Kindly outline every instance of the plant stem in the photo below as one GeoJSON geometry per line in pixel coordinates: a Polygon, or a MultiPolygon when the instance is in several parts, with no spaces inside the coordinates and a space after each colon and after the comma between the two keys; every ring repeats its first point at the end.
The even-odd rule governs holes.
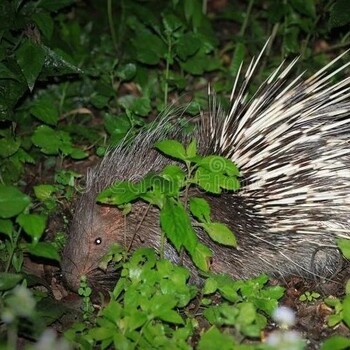
{"type": "Polygon", "coordinates": [[[248,18],[249,20],[250,15],[254,2],[254,0],[250,0],[248,6],[244,20],[244,21],[239,33],[239,36],[243,37],[245,33],[248,23],[248,18]]]}
{"type": "Polygon", "coordinates": [[[164,106],[168,105],[167,104],[168,96],[168,88],[169,88],[168,84],[170,67],[170,60],[172,48],[172,42],[170,33],[167,33],[167,38],[168,50],[166,58],[165,80],[164,87],[164,106]]]}
{"type": "Polygon", "coordinates": [[[107,0],[107,10],[109,26],[111,34],[113,44],[115,49],[117,50],[118,47],[117,42],[115,30],[113,18],[112,11],[112,0],[107,0]]]}

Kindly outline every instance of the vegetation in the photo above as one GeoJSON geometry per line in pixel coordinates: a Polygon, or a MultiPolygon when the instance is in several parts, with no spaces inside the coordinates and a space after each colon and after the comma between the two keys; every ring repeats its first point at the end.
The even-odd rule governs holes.
{"type": "MultiPolygon", "coordinates": [[[[133,0],[104,1],[62,0],[1,0],[0,5],[0,323],[0,347],[16,349],[22,341],[29,348],[91,349],[95,347],[126,349],[190,349],[258,349],[279,348],[288,341],[289,326],[270,342],[262,342],[270,331],[266,327],[283,293],[283,288],[269,285],[266,275],[247,281],[234,281],[224,276],[209,276],[202,288],[189,285],[187,271],[155,256],[153,251],[141,249],[120,266],[121,276],[108,301],[99,311],[92,306],[89,286],[83,280],[80,292],[82,298],[81,321],[66,322],[64,316],[72,312],[68,304],[62,297],[56,275],[73,201],[79,187],[79,180],[84,172],[81,166],[102,157],[108,147],[114,147],[127,133],[131,137],[144,125],[164,110],[185,104],[188,119],[207,109],[207,85],[211,85],[223,107],[227,107],[232,83],[242,61],[246,62],[260,51],[270,36],[268,47],[257,72],[255,82],[257,87],[283,59],[300,55],[299,70],[316,71],[349,46],[349,2],[345,0],[233,1],[175,0],[171,1],[133,0]],[[57,331],[58,337],[46,329],[50,326],[57,331]],[[44,267],[50,271],[50,278],[40,270],[44,267]]],[[[193,214],[215,239],[235,244],[233,236],[212,223],[206,205],[193,199],[188,206],[193,214]]],[[[349,294],[344,298],[327,298],[324,302],[335,310],[328,319],[328,327],[350,326],[349,294]]],[[[170,233],[166,232],[167,237],[177,246],[188,250],[198,266],[205,270],[208,254],[205,247],[200,247],[200,255],[187,241],[174,242],[170,233]]],[[[324,342],[323,349],[347,349],[350,345],[350,338],[336,335],[324,342]]],[[[191,143],[178,158],[198,170],[203,164],[199,158],[193,163],[196,143],[191,143]]],[[[178,170],[167,168],[160,174],[182,179],[179,190],[186,190],[190,180],[178,170]]],[[[172,196],[168,196],[162,206],[165,211],[169,205],[182,209],[172,196]]],[[[309,292],[305,294],[304,303],[323,302],[309,292]]],[[[115,247],[114,258],[116,262],[124,261],[122,253],[115,247]]],[[[295,348],[303,348],[304,342],[292,336],[295,348]]],[[[228,164],[227,172],[221,176],[237,174],[228,164]]],[[[160,150],[168,154],[167,146],[158,144],[160,150]]],[[[101,195],[100,200],[112,200],[106,193],[101,195]]],[[[229,189],[238,187],[236,181],[229,189]]]]}

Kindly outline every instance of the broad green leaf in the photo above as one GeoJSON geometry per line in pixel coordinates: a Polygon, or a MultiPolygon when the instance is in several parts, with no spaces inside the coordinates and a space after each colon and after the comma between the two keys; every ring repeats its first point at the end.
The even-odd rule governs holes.
{"type": "Polygon", "coordinates": [[[48,154],[53,155],[57,154],[62,149],[72,148],[70,137],[68,133],[61,131],[55,130],[45,125],[41,125],[37,127],[31,139],[36,146],[41,148],[42,152],[48,154]]]}
{"type": "Polygon", "coordinates": [[[117,72],[116,73],[117,77],[121,79],[122,81],[126,81],[130,80],[135,76],[136,72],[137,69],[135,64],[133,63],[128,63],[118,68],[117,72]]]}
{"type": "Polygon", "coordinates": [[[162,320],[163,321],[175,324],[184,324],[184,322],[180,315],[175,311],[173,310],[165,310],[158,314],[158,318],[162,320]]]}
{"type": "Polygon", "coordinates": [[[220,156],[210,155],[212,156],[208,156],[204,157],[197,162],[196,162],[198,166],[200,166],[208,170],[213,173],[217,173],[226,174],[230,176],[240,176],[237,166],[230,160],[226,158],[220,156]]]}
{"type": "Polygon", "coordinates": [[[13,224],[11,220],[7,219],[0,219],[0,233],[6,234],[8,237],[12,237],[13,233],[13,224]]]}
{"type": "Polygon", "coordinates": [[[69,153],[69,156],[73,159],[78,160],[85,159],[88,155],[88,153],[79,148],[77,148],[73,147],[69,153]]]}
{"type": "Polygon", "coordinates": [[[29,253],[36,256],[45,258],[53,260],[60,261],[60,256],[58,252],[56,247],[52,244],[47,242],[40,242],[32,246],[31,244],[26,245],[26,247],[29,253]]]}
{"type": "Polygon", "coordinates": [[[41,76],[45,77],[50,76],[58,76],[68,74],[72,74],[83,73],[83,71],[72,62],[72,58],[66,53],[59,49],[53,50],[46,46],[42,45],[42,47],[45,52],[46,57],[45,62],[41,76]]]}
{"type": "Polygon", "coordinates": [[[39,12],[32,14],[32,17],[39,29],[48,40],[52,40],[51,39],[53,33],[54,25],[52,17],[50,16],[48,12],[42,11],[43,12],[39,12]]]}
{"type": "Polygon", "coordinates": [[[0,272],[0,291],[5,291],[11,289],[17,285],[23,278],[23,276],[18,274],[10,273],[0,272]]]}
{"type": "Polygon", "coordinates": [[[193,55],[200,49],[201,45],[200,41],[197,34],[189,32],[179,37],[176,47],[176,51],[181,60],[184,61],[189,57],[193,55]]]}
{"type": "Polygon", "coordinates": [[[185,174],[185,173],[179,166],[170,164],[166,166],[161,173],[161,176],[168,180],[174,181],[178,181],[179,183],[183,183],[184,180],[186,175],[185,174]]]}
{"type": "Polygon", "coordinates": [[[203,294],[205,295],[214,293],[217,289],[218,287],[218,283],[214,278],[210,278],[210,277],[206,279],[205,282],[203,289],[203,294]]]}
{"type": "Polygon", "coordinates": [[[190,204],[190,209],[191,213],[195,218],[201,222],[210,222],[210,207],[208,203],[205,199],[196,197],[192,197],[189,202],[190,204]]]}
{"type": "Polygon", "coordinates": [[[172,157],[176,159],[184,160],[187,159],[186,152],[186,151],[183,145],[179,142],[175,140],[162,140],[164,141],[160,141],[155,144],[155,147],[165,154],[172,157]]]}
{"type": "Polygon", "coordinates": [[[344,26],[350,22],[349,14],[350,10],[350,2],[347,0],[337,0],[332,7],[330,12],[329,23],[330,27],[332,28],[344,26]]]}
{"type": "Polygon", "coordinates": [[[236,190],[240,188],[240,184],[237,178],[224,175],[219,172],[212,172],[203,167],[199,167],[196,172],[194,179],[195,183],[206,191],[211,193],[218,194],[222,193],[222,189],[232,190],[236,190]]]}
{"type": "Polygon", "coordinates": [[[72,5],[74,2],[74,0],[41,0],[38,6],[47,10],[51,12],[55,12],[65,7],[72,5]]]}
{"type": "Polygon", "coordinates": [[[131,126],[130,121],[127,115],[125,114],[118,115],[114,115],[109,113],[105,113],[104,116],[104,124],[105,128],[110,135],[120,135],[120,138],[124,137],[127,133],[129,130],[131,126]]]}
{"type": "Polygon", "coordinates": [[[183,21],[172,12],[170,13],[165,13],[162,15],[163,19],[163,23],[164,25],[165,31],[169,33],[175,32],[180,29],[179,28],[183,27],[183,21]]]}
{"type": "Polygon", "coordinates": [[[147,97],[138,97],[130,95],[126,95],[119,98],[118,99],[118,103],[124,107],[125,109],[133,112],[139,115],[144,117],[148,116],[151,110],[151,103],[149,98],[147,97]]]}
{"type": "Polygon", "coordinates": [[[97,196],[96,200],[101,203],[119,205],[123,204],[128,203],[139,197],[140,193],[141,193],[138,184],[135,184],[129,181],[124,181],[115,184],[109,187],[103,191],[97,196]]]}
{"type": "Polygon", "coordinates": [[[186,176],[184,172],[179,166],[175,165],[167,165],[163,170],[160,175],[162,177],[168,181],[171,188],[168,188],[167,192],[163,192],[170,196],[178,196],[182,187],[185,185],[185,176],[186,176]]]}
{"type": "Polygon", "coordinates": [[[34,115],[35,117],[44,122],[47,124],[54,126],[56,125],[59,117],[58,111],[58,107],[52,97],[47,95],[43,95],[34,100],[30,109],[30,113],[34,115]]]}
{"type": "Polygon", "coordinates": [[[137,329],[143,326],[148,320],[147,313],[143,312],[145,311],[137,310],[133,310],[132,314],[128,317],[125,318],[125,319],[128,324],[128,328],[132,331],[137,329]]]}
{"type": "Polygon", "coordinates": [[[33,243],[37,243],[40,239],[42,235],[44,232],[46,225],[47,217],[43,215],[33,214],[20,214],[17,218],[16,220],[24,230],[32,239],[33,243]]]}
{"type": "Polygon", "coordinates": [[[18,64],[21,68],[22,72],[26,79],[29,88],[32,92],[35,83],[43,67],[45,60],[45,53],[41,45],[35,43],[28,39],[24,39],[22,43],[16,52],[16,56],[18,64]]]}
{"type": "Polygon", "coordinates": [[[150,173],[144,179],[137,183],[134,183],[130,181],[126,181],[118,182],[110,186],[99,194],[97,197],[97,201],[107,204],[121,205],[132,201],[148,191],[151,186],[154,179],[154,175],[150,173]]]}
{"type": "Polygon", "coordinates": [[[342,305],[343,303],[343,319],[347,326],[350,327],[350,295],[347,295],[343,300],[342,305]]]}
{"type": "Polygon", "coordinates": [[[160,212],[160,220],[161,226],[166,235],[174,245],[178,252],[183,245],[192,255],[197,244],[197,238],[193,230],[189,217],[182,204],[178,202],[171,198],[166,198],[165,203],[163,207],[160,212]]]}
{"type": "Polygon", "coordinates": [[[194,180],[196,184],[204,190],[204,191],[216,194],[220,194],[222,191],[220,184],[222,182],[221,175],[219,174],[215,174],[204,168],[200,167],[201,168],[198,168],[195,174],[194,180]]]}
{"type": "Polygon", "coordinates": [[[212,253],[208,247],[200,243],[198,243],[195,248],[192,254],[190,251],[190,254],[195,265],[201,270],[206,272],[209,271],[210,266],[210,262],[212,255],[212,253]]]}
{"type": "Polygon", "coordinates": [[[163,58],[167,51],[167,49],[163,41],[159,37],[148,30],[143,28],[136,32],[132,37],[131,42],[135,49],[137,48],[135,52],[135,57],[139,62],[152,65],[154,64],[158,64],[161,59],[163,58]]]}
{"type": "Polygon", "coordinates": [[[237,246],[237,242],[235,237],[231,230],[224,224],[222,223],[204,223],[203,226],[205,230],[211,238],[214,241],[221,244],[229,246],[235,247],[237,246]]]}
{"type": "Polygon", "coordinates": [[[244,302],[246,303],[241,303],[239,306],[240,312],[236,320],[237,320],[237,323],[241,325],[246,325],[250,324],[254,322],[257,316],[256,309],[252,303],[250,302],[244,302]]]}
{"type": "Polygon", "coordinates": [[[16,140],[11,137],[7,137],[5,138],[1,138],[0,141],[0,157],[5,158],[9,157],[18,151],[19,148],[21,144],[20,140],[16,140]]]}
{"type": "Polygon", "coordinates": [[[198,350],[218,349],[223,350],[233,350],[237,349],[237,345],[232,336],[225,333],[221,333],[215,326],[213,326],[203,334],[200,339],[198,346],[198,350]]]}
{"type": "Polygon", "coordinates": [[[345,258],[350,259],[350,240],[348,239],[339,238],[335,241],[337,241],[337,244],[345,258]]]}
{"type": "Polygon", "coordinates": [[[321,350],[345,350],[349,349],[350,345],[350,339],[347,337],[342,336],[338,335],[333,335],[333,336],[325,340],[321,347],[321,350]]]}
{"type": "Polygon", "coordinates": [[[194,138],[188,146],[186,150],[186,153],[188,158],[192,158],[197,156],[197,146],[196,141],[194,138]]]}
{"type": "Polygon", "coordinates": [[[15,187],[2,185],[0,183],[0,218],[9,218],[19,214],[28,206],[30,202],[30,198],[24,194],[15,187]]]}
{"type": "Polygon", "coordinates": [[[241,65],[244,60],[246,48],[243,42],[237,42],[235,48],[233,56],[231,62],[229,70],[234,77],[236,77],[239,71],[239,69],[241,65]]]}

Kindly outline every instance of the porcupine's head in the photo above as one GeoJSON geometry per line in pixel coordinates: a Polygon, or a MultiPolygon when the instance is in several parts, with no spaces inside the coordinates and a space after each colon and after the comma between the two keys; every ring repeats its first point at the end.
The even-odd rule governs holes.
{"type": "Polygon", "coordinates": [[[116,278],[114,270],[102,271],[99,267],[101,260],[108,251],[112,243],[119,243],[123,248],[133,250],[139,247],[144,246],[158,248],[160,233],[158,214],[158,210],[141,202],[133,203],[132,212],[126,216],[116,207],[98,204],[96,200],[97,195],[108,186],[116,182],[125,180],[137,182],[150,172],[158,172],[171,161],[154,149],[154,145],[158,140],[168,138],[179,138],[182,131],[177,124],[169,123],[170,116],[162,120],[155,127],[146,129],[140,132],[132,142],[126,141],[115,149],[107,153],[102,162],[88,173],[86,187],[78,201],[71,224],[67,243],[64,249],[61,267],[64,280],[70,289],[77,291],[80,283],[80,276],[85,275],[88,279],[89,285],[96,290],[108,289],[116,278]]]}

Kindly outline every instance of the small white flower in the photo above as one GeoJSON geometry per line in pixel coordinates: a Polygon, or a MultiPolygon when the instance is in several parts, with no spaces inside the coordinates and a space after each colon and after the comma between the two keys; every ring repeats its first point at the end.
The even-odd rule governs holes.
{"type": "Polygon", "coordinates": [[[273,312],[272,317],[279,326],[286,329],[294,325],[296,320],[294,311],[288,307],[284,306],[280,306],[273,312]]]}
{"type": "Polygon", "coordinates": [[[279,350],[281,349],[286,350],[300,350],[304,349],[305,344],[299,333],[295,331],[283,331],[280,330],[270,333],[266,340],[266,343],[272,347],[279,350]]]}

